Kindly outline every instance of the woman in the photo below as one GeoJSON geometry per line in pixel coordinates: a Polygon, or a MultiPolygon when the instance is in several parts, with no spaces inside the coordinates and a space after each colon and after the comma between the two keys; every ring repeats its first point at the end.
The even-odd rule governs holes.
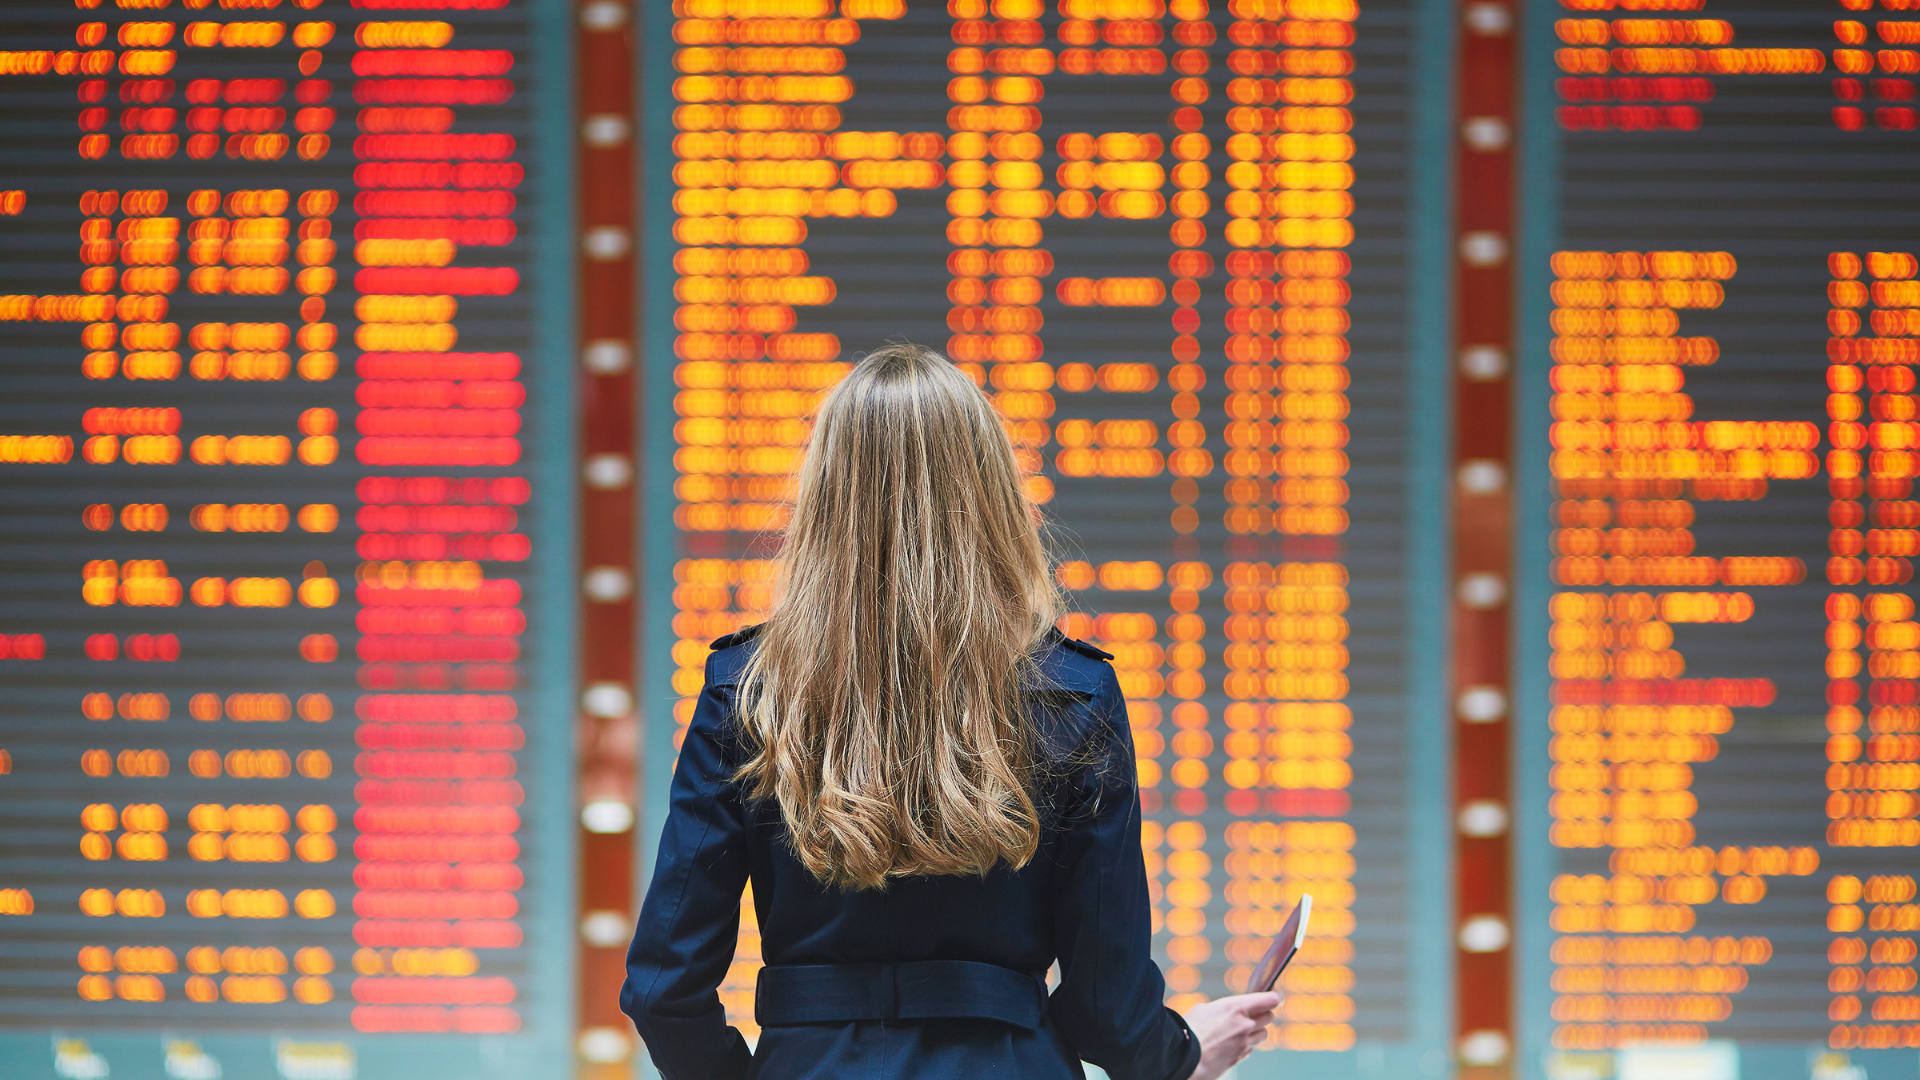
{"type": "Polygon", "coordinates": [[[784,596],[768,622],[714,641],[703,691],[684,737],[653,877],[630,951],[622,1001],[666,1079],[1080,1077],[1083,1058],[1120,1080],[1212,1080],[1261,1041],[1280,996],[1269,993],[1217,999],[1180,1016],[1163,1006],[1164,982],[1149,954],[1150,915],[1129,724],[1109,655],[1054,631],[1058,600],[1012,448],[989,399],[962,373],[931,350],[895,344],[866,357],[826,399],[818,415],[783,552],[784,596]],[[727,1024],[716,992],[734,954],[741,890],[751,880],[766,964],[756,990],[757,1050],[727,1024]],[[1057,961],[1060,980],[1048,994],[1046,973],[1057,961]]]}

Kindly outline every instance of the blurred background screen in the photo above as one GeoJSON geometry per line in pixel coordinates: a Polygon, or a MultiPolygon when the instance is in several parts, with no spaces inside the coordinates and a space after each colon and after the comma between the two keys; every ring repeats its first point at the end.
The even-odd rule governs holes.
{"type": "Polygon", "coordinates": [[[567,682],[568,650],[541,620],[550,500],[537,462],[567,452],[564,430],[537,436],[544,394],[530,350],[540,333],[528,279],[542,195],[534,106],[552,81],[530,57],[529,12],[516,5],[370,5],[79,6],[10,4],[0,27],[0,138],[6,162],[0,272],[6,355],[0,378],[3,544],[0,893],[0,1055],[8,1075],[173,1077],[459,1075],[531,1065],[531,1049],[566,1021],[564,880],[572,802],[564,748],[538,720],[542,687],[567,682]]]}
{"type": "MultiPolygon", "coordinates": [[[[776,521],[817,390],[837,380],[859,349],[896,337],[938,346],[984,384],[1001,408],[1054,530],[1071,634],[1113,653],[1135,732],[1158,938],[1176,1002],[1239,990],[1303,888],[1316,896],[1315,932],[1297,965],[1280,1046],[1342,1052],[1362,1040],[1407,1037],[1408,781],[1403,721],[1406,585],[1406,225],[1410,10],[1394,2],[1368,9],[1369,37],[1353,4],[1210,19],[1204,7],[1097,3],[999,11],[880,4],[765,26],[690,16],[676,20],[673,197],[674,515],[684,556],[674,562],[678,719],[691,715],[708,638],[764,619],[770,598],[765,530],[776,521]],[[793,90],[780,104],[742,104],[756,79],[793,90]],[[741,47],[760,31],[779,33],[783,48],[741,47]],[[730,74],[750,63],[782,63],[764,76],[730,74]]],[[[735,1019],[749,1023],[756,965],[750,935],[725,993],[735,1019]]]]}

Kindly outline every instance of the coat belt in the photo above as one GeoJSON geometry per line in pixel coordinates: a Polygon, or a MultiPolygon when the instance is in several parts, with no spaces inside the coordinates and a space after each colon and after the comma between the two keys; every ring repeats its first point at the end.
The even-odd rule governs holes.
{"type": "Polygon", "coordinates": [[[762,1026],[951,1018],[987,1018],[1027,1029],[1039,1029],[1046,1009],[1047,993],[1044,974],[1028,974],[994,964],[966,961],[936,960],[878,964],[801,965],[767,965],[760,970],[756,989],[755,1020],[762,1026]]]}

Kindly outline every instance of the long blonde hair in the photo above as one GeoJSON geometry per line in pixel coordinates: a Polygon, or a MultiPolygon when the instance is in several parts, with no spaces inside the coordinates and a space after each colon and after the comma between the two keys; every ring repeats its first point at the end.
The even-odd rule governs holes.
{"type": "Polygon", "coordinates": [[[822,883],[847,889],[884,888],[889,878],[914,874],[985,874],[1002,862],[1019,869],[1036,851],[1041,827],[1033,790],[1039,751],[1024,704],[1034,648],[1059,612],[1048,561],[1011,443],[991,402],[964,373],[930,349],[895,343],[864,357],[825,399],[816,419],[781,557],[784,590],[742,678],[741,715],[752,756],[736,773],[752,798],[777,800],[794,854],[822,883]]]}

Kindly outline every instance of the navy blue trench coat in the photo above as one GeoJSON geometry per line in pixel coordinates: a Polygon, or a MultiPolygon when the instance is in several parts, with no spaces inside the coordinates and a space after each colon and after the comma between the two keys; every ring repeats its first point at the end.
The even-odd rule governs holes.
{"type": "Polygon", "coordinates": [[[621,1001],[666,1080],[861,1078],[964,1080],[992,1076],[1038,1080],[1084,1077],[1081,1060],[1098,1064],[1115,1080],[1186,1080],[1199,1061],[1200,1046],[1180,1016],[1164,1006],[1165,983],[1150,955],[1150,902],[1140,843],[1140,816],[1129,724],[1109,654],[1056,634],[1042,648],[1033,711],[1050,768],[1041,793],[1047,819],[1038,853],[1018,872],[1002,866],[985,876],[901,877],[884,890],[841,891],[823,887],[788,850],[777,805],[745,800],[731,776],[743,757],[734,711],[739,677],[753,647],[750,629],[714,642],[703,689],[680,752],[654,872],[631,947],[621,1001]],[[716,993],[734,954],[743,887],[751,880],[765,959],[757,1008],[763,1028],[756,1050],[728,1023],[716,993]],[[771,991],[783,974],[814,980],[787,984],[784,1001],[771,991]],[[1059,981],[1048,995],[1043,976],[1057,961],[1059,981]],[[918,999],[906,988],[921,973],[918,999]]]}

